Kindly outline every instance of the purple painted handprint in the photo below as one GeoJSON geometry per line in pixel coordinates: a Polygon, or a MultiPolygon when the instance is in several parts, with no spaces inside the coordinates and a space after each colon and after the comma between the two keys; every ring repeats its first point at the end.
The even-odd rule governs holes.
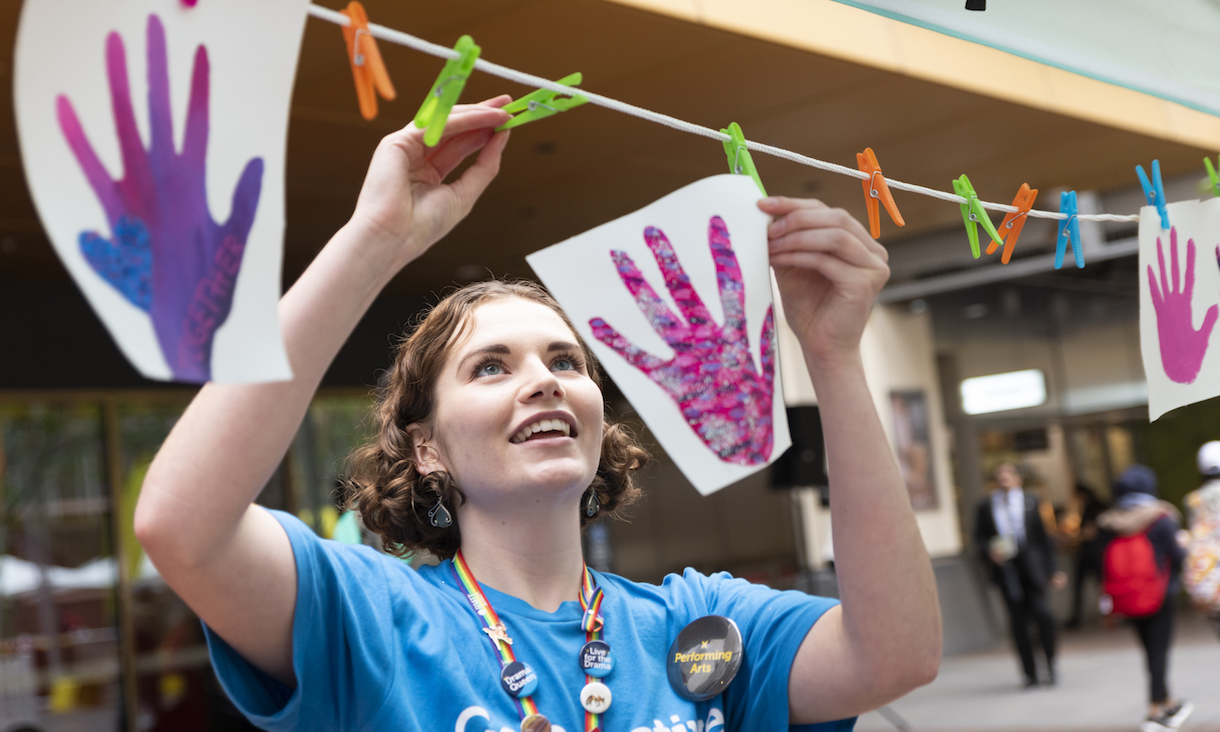
{"type": "Polygon", "coordinates": [[[1185,277],[1178,290],[1179,272],[1176,226],[1170,232],[1171,279],[1167,279],[1161,239],[1157,238],[1157,252],[1160,274],[1160,284],[1150,264],[1147,269],[1151,298],[1156,312],[1159,344],[1162,363],[1166,375],[1175,382],[1186,384],[1193,383],[1198,375],[1209,344],[1209,339],[1218,316],[1218,306],[1213,304],[1206,312],[1202,326],[1196,331],[1193,326],[1192,301],[1194,282],[1195,242],[1188,238],[1185,277]]]}
{"type": "Polygon", "coordinates": [[[112,105],[123,163],[123,177],[113,181],[87,139],[70,101],[62,94],[56,99],[59,126],[104,210],[112,235],[109,240],[94,231],[80,234],[80,248],[93,269],[137,307],[149,313],[162,352],[177,381],[205,382],[210,378],[213,336],[229,315],[236,279],[259,201],[263,164],[261,157],[249,160],[234,190],[229,220],[219,225],[208,211],[205,177],[209,124],[209,65],[207,51],[202,45],[196,51],[181,154],[174,150],[165,33],[159,17],[150,14],[147,27],[148,87],[150,145],[144,149],[135,121],[122,38],[114,31],[107,36],[106,58],[112,105]]]}
{"type": "Polygon", "coordinates": [[[724,222],[718,215],[709,221],[709,239],[726,323],[718,326],[690,282],[664,232],[649,226],[643,235],[659,265],[668,288],[685,320],[676,317],[656,294],[625,251],[610,252],[621,278],[656,331],[676,353],[666,362],[637,348],[600,317],[589,320],[595,336],[660,386],[676,401],[684,418],[703,442],[724,461],[747,465],[764,464],[771,455],[773,443],[772,407],[774,386],[774,321],[771,307],[767,309],[762,328],[760,350],[762,373],[758,372],[750,353],[742,275],[724,222]]]}

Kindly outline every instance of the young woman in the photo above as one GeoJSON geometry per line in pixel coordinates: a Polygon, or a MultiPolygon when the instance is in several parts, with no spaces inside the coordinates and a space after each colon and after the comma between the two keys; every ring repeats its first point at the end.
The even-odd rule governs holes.
{"type": "Polygon", "coordinates": [[[933,679],[939,662],[941,632],[935,582],[906,494],[865,382],[858,343],[876,295],[887,278],[886,253],[850,215],[815,202],[770,197],[758,205],[771,216],[770,249],[788,320],[798,336],[820,399],[835,497],[831,507],[842,604],[689,572],[658,587],[585,571],[580,548],[581,513],[611,510],[635,490],[630,473],[647,458],[619,429],[606,424],[592,357],[555,304],[536,289],[495,283],[468,288],[439,305],[401,349],[377,409],[380,433],[353,463],[358,506],[391,543],[417,543],[458,561],[415,572],[371,550],[320,541],[296,519],[251,505],[286,450],[329,363],[382,286],[462,220],[495,176],[508,135],[493,130],[508,119],[504,98],[454,109],[441,144],[425,149],[420,131],[410,126],[385,138],[375,153],[353,215],[280,302],[281,322],[295,377],[287,383],[205,386],[177,424],[149,471],[136,513],[137,535],[166,580],[207,623],[214,662],[230,694],[252,720],[269,729],[601,730],[764,730],[853,717],[933,679]],[[744,637],[744,660],[726,693],[700,702],[681,697],[666,680],[671,644],[687,624],[706,614],[731,617],[744,637]],[[595,687],[578,658],[591,638],[608,644],[614,667],[595,687]],[[507,671],[506,648],[531,669],[527,675],[507,671]],[[468,155],[476,161],[450,184],[443,181],[468,155]],[[527,677],[537,681],[530,695],[509,695],[527,677]]]}

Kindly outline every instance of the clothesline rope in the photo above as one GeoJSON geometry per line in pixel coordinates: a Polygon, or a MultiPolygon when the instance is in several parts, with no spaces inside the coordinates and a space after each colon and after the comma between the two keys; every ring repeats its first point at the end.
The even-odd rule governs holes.
{"type": "MultiPolygon", "coordinates": [[[[684,132],[723,142],[731,140],[729,136],[717,130],[692,123],[595,93],[582,88],[566,86],[545,78],[526,73],[479,58],[475,63],[474,69],[530,87],[542,88],[568,95],[580,94],[596,105],[684,132]]],[[[747,149],[817,169],[850,177],[863,181],[870,177],[866,172],[807,156],[783,148],[746,140],[747,149]]],[[[455,59],[460,56],[454,49],[429,42],[401,31],[370,23],[370,32],[376,38],[445,59],[455,59]]],[[[968,200],[955,194],[893,179],[886,176],[890,189],[920,194],[955,204],[965,204],[968,200]]],[[[312,4],[308,11],[313,17],[339,25],[348,25],[350,21],[343,13],[312,4]]],[[[1078,220],[1117,222],[1139,222],[1139,215],[1099,214],[1078,214],[1078,220]]],[[[1060,220],[1067,219],[1066,215],[1058,212],[1034,209],[1028,212],[1029,217],[1060,220]]],[[[1017,214],[1018,208],[1007,204],[980,201],[985,209],[1017,214]]]]}

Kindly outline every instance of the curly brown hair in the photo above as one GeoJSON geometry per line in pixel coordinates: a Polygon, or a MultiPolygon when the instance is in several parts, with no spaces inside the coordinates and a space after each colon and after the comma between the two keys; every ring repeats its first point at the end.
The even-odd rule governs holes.
{"type": "MultiPolygon", "coordinates": [[[[588,367],[589,377],[601,388],[598,362],[557,302],[540,285],[527,281],[488,280],[467,285],[451,293],[418,318],[399,341],[392,366],[380,384],[372,412],[376,435],[349,455],[346,485],[348,506],[357,510],[367,528],[380,536],[386,550],[401,557],[422,548],[443,559],[454,556],[462,541],[455,509],[465,501],[465,492],[442,470],[422,475],[416,469],[414,440],[406,428],[413,424],[426,424],[433,416],[436,403],[435,386],[453,346],[466,335],[475,309],[492,300],[515,297],[545,305],[559,315],[577,339],[588,367]],[[450,527],[433,527],[428,512],[436,505],[438,495],[454,516],[450,527]]],[[[606,514],[615,515],[641,495],[634,474],[652,459],[625,426],[605,420],[599,465],[591,487],[596,493],[602,509],[591,519],[580,513],[581,526],[606,514]]]]}

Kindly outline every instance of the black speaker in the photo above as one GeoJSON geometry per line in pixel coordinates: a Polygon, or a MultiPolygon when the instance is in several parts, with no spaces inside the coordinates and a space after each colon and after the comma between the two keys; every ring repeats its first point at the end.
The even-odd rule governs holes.
{"type": "Polygon", "coordinates": [[[776,488],[817,487],[821,489],[823,503],[828,501],[828,478],[826,472],[826,453],[819,410],[817,406],[799,406],[787,408],[787,417],[793,445],[771,466],[771,485],[776,488]]]}
{"type": "Polygon", "coordinates": [[[986,0],[966,0],[965,9],[975,11],[986,11],[986,0]]]}

